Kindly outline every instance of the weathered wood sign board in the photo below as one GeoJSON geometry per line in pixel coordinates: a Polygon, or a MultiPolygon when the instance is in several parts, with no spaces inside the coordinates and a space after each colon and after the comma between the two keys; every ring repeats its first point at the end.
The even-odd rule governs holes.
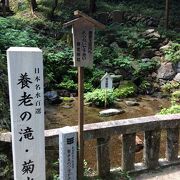
{"type": "Polygon", "coordinates": [[[93,58],[94,40],[94,26],[92,23],[85,20],[83,19],[85,18],[79,18],[79,19],[75,24],[74,23],[72,28],[73,38],[73,50],[74,54],[73,58],[74,62],[74,66],[79,67],[92,67],[93,65],[93,58]]]}
{"type": "Polygon", "coordinates": [[[13,157],[14,179],[17,180],[45,180],[45,155],[44,132],[44,108],[43,75],[43,66],[42,51],[38,48],[12,47],[7,50],[8,69],[9,89],[10,101],[11,123],[12,139],[13,157]]]}
{"type": "Polygon", "coordinates": [[[63,127],[65,128],[61,128],[59,134],[59,152],[60,160],[59,162],[60,166],[60,180],[77,180],[77,133],[73,128],[69,127],[63,127]]]}

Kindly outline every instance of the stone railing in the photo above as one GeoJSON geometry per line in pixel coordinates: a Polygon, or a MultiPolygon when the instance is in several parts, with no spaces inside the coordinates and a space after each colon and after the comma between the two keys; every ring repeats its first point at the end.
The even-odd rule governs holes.
{"type": "MultiPolygon", "coordinates": [[[[179,141],[180,114],[176,114],[172,115],[159,115],[143,117],[121,120],[112,121],[104,122],[89,124],[84,125],[84,141],[95,139],[97,140],[97,168],[99,176],[105,176],[110,173],[110,163],[109,148],[108,144],[111,136],[116,135],[122,135],[122,152],[121,169],[130,172],[150,169],[154,169],[162,166],[166,166],[180,163],[180,159],[178,156],[178,151],[180,150],[179,141]],[[135,150],[136,142],[135,144],[136,134],[136,133],[143,132],[144,134],[144,162],[140,163],[135,163],[135,150]],[[167,134],[166,159],[159,159],[160,141],[161,130],[166,130],[167,134]]],[[[46,146],[58,145],[58,139],[59,129],[45,130],[46,146]]],[[[11,142],[11,133],[0,133],[0,141],[11,142]]],[[[76,125],[74,128],[78,129],[76,125]]]]}

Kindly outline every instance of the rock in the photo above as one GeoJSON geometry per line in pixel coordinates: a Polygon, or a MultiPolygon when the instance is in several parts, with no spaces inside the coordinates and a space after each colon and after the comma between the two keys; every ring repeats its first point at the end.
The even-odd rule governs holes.
{"type": "Polygon", "coordinates": [[[151,61],[151,59],[147,58],[143,58],[141,61],[145,63],[151,61]]]}
{"type": "Polygon", "coordinates": [[[152,17],[148,18],[148,20],[146,21],[146,25],[152,27],[157,27],[159,23],[160,22],[156,19],[152,17]]]}
{"type": "Polygon", "coordinates": [[[155,72],[154,71],[151,75],[151,76],[153,79],[157,77],[157,73],[155,72]]]}
{"type": "Polygon", "coordinates": [[[52,104],[58,104],[62,102],[62,100],[60,99],[58,94],[57,91],[49,91],[45,93],[44,96],[47,101],[52,104]]]}
{"type": "MultiPolygon", "coordinates": [[[[162,61],[162,58],[159,56],[153,56],[155,57],[151,58],[151,61],[155,61],[160,62],[162,61]]],[[[160,67],[160,66],[159,65],[159,67],[160,67]]]]}
{"type": "MultiPolygon", "coordinates": [[[[135,140],[135,150],[136,152],[140,152],[144,147],[144,142],[139,138],[140,137],[136,135],[135,140]]],[[[118,135],[118,140],[119,138],[122,142],[122,135],[120,135],[119,137],[118,135]]]]}
{"type": "Polygon", "coordinates": [[[116,10],[112,12],[110,16],[111,16],[113,22],[117,22],[120,23],[124,22],[124,12],[117,10],[116,10]]]}
{"type": "Polygon", "coordinates": [[[109,21],[109,16],[110,16],[108,12],[102,12],[98,14],[97,15],[97,20],[104,24],[108,24],[110,20],[109,21]]]}
{"type": "Polygon", "coordinates": [[[136,135],[136,139],[135,140],[136,146],[135,151],[137,152],[141,151],[144,147],[143,141],[139,138],[140,137],[136,135]]]}
{"type": "Polygon", "coordinates": [[[129,106],[138,106],[140,104],[136,101],[135,101],[131,100],[133,101],[129,100],[124,102],[129,106]]]}
{"type": "Polygon", "coordinates": [[[62,97],[70,97],[71,93],[67,90],[58,90],[58,94],[62,97]]]}
{"type": "Polygon", "coordinates": [[[173,64],[170,62],[166,63],[162,63],[159,69],[158,68],[157,77],[159,79],[168,80],[172,80],[174,77],[176,73],[175,72],[173,68],[173,64]]]}
{"type": "Polygon", "coordinates": [[[149,29],[145,31],[144,34],[146,36],[156,31],[154,30],[156,29],[149,29]]]}
{"type": "Polygon", "coordinates": [[[84,106],[92,107],[92,102],[86,102],[85,101],[84,106]]]}
{"type": "Polygon", "coordinates": [[[179,73],[180,73],[180,62],[177,63],[176,72],[179,73]]]}
{"type": "Polygon", "coordinates": [[[158,32],[154,32],[147,35],[147,37],[151,38],[155,38],[159,39],[160,38],[160,34],[158,32]]]}
{"type": "Polygon", "coordinates": [[[73,108],[72,107],[72,105],[63,105],[62,108],[67,109],[73,108]]]}
{"type": "Polygon", "coordinates": [[[179,82],[180,84],[180,73],[177,73],[173,80],[179,82]]]}
{"type": "Polygon", "coordinates": [[[110,48],[111,47],[114,49],[119,49],[119,44],[118,46],[117,42],[114,42],[110,44],[110,48]]]}
{"type": "Polygon", "coordinates": [[[110,116],[118,114],[124,113],[125,111],[121,109],[106,109],[108,110],[103,110],[99,112],[100,116],[110,116]]]}
{"type": "Polygon", "coordinates": [[[141,59],[146,58],[150,58],[154,57],[155,53],[155,50],[153,49],[143,49],[140,54],[140,57],[141,59]]]}
{"type": "Polygon", "coordinates": [[[155,51],[155,56],[162,56],[163,54],[159,51],[155,51]]]}
{"type": "Polygon", "coordinates": [[[76,100],[75,99],[74,97],[73,97],[63,97],[59,98],[64,102],[62,103],[71,103],[76,100]]]}
{"type": "Polygon", "coordinates": [[[172,42],[170,40],[169,43],[161,47],[160,46],[160,50],[164,52],[164,50],[166,50],[170,48],[172,42]]]}

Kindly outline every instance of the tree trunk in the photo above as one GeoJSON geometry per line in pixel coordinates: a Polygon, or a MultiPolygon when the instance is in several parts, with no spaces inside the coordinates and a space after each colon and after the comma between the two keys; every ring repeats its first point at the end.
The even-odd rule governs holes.
{"type": "Polygon", "coordinates": [[[54,12],[57,7],[58,3],[58,0],[54,0],[54,2],[52,4],[52,8],[50,16],[53,18],[54,16],[54,12]]]}
{"type": "Polygon", "coordinates": [[[94,14],[92,13],[96,12],[96,0],[90,0],[89,5],[89,10],[90,14],[94,14]]]}
{"type": "Polygon", "coordinates": [[[6,17],[6,9],[5,0],[1,0],[2,6],[3,17],[6,17]]]}
{"type": "Polygon", "coordinates": [[[166,4],[165,13],[165,25],[166,31],[169,27],[169,21],[170,7],[170,0],[166,0],[166,4]]]}
{"type": "Polygon", "coordinates": [[[31,0],[31,6],[33,11],[37,8],[37,4],[36,0],[31,0]]]}

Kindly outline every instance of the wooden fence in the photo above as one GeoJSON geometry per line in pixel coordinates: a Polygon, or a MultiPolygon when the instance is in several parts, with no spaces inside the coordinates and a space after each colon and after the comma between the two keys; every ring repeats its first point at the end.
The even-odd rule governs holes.
{"type": "MultiPolygon", "coordinates": [[[[136,171],[152,169],[164,166],[179,164],[180,162],[180,158],[178,157],[178,153],[180,149],[179,142],[180,114],[176,114],[172,115],[159,115],[143,117],[121,120],[112,121],[104,122],[89,124],[84,125],[84,141],[95,139],[97,140],[97,169],[99,176],[103,177],[110,173],[110,163],[109,148],[108,144],[111,136],[116,135],[122,135],[122,162],[121,166],[122,170],[129,171],[136,171]],[[140,163],[135,163],[135,141],[136,133],[140,132],[144,132],[144,153],[143,151],[144,158],[144,162],[140,163]],[[161,130],[166,130],[167,132],[166,159],[159,159],[160,141],[161,130]]],[[[58,145],[58,141],[59,129],[51,129],[45,131],[46,142],[46,146],[58,145]]],[[[0,141],[11,142],[11,133],[10,132],[6,133],[0,133],[0,141]]],[[[73,128],[78,129],[75,125],[73,128]]]]}

